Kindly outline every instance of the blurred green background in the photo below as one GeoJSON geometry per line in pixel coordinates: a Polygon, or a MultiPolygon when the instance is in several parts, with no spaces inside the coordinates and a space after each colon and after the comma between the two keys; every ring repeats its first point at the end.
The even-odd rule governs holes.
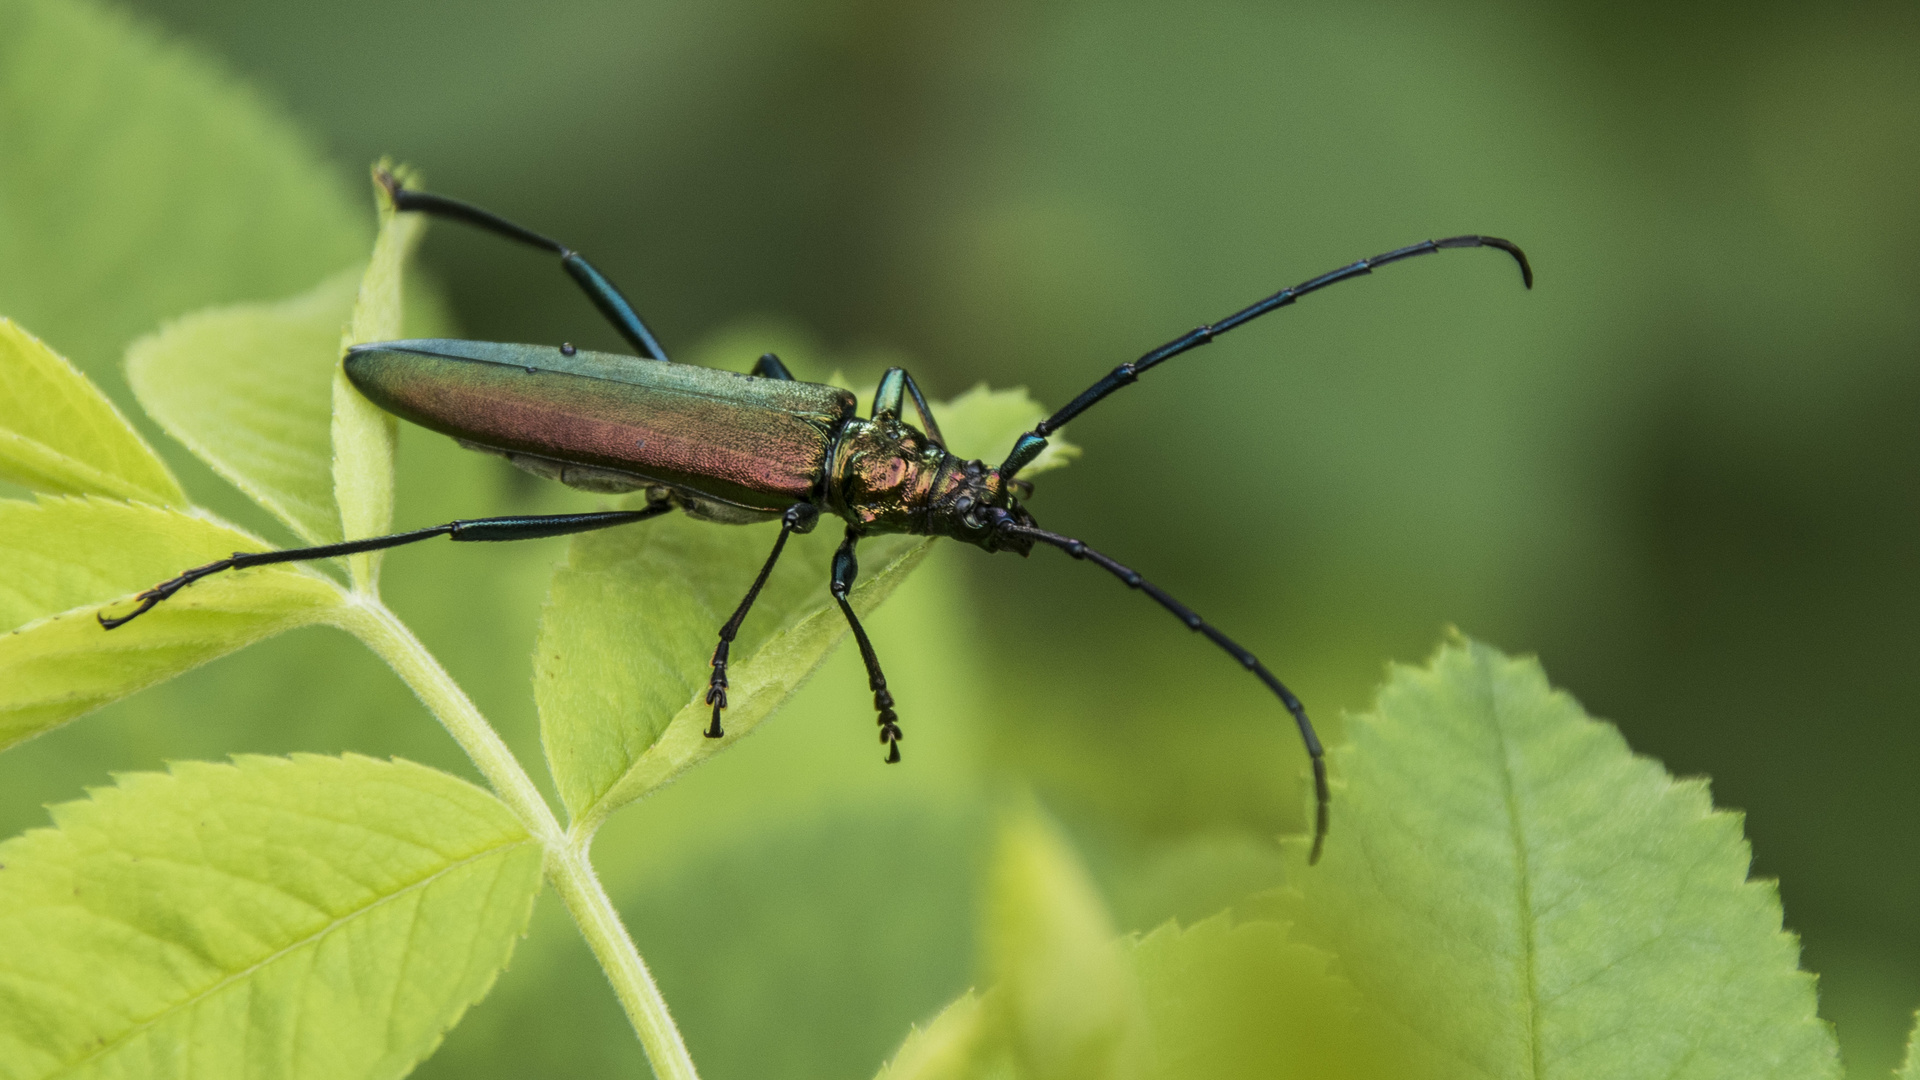
{"type": "MultiPolygon", "coordinates": [[[[1531,295],[1497,253],[1445,253],[1318,296],[1165,367],[1072,425],[1085,458],[1040,480],[1035,515],[1136,565],[1268,659],[1337,738],[1342,711],[1365,708],[1386,659],[1421,660],[1448,625],[1543,660],[1552,678],[1678,774],[1710,774],[1719,803],[1746,811],[1757,874],[1775,877],[1855,1076],[1886,1075],[1920,989],[1920,185],[1920,9],[1909,3],[1192,3],[517,2],[146,0],[132,31],[172,39],[167,62],[237,80],[305,133],[311,215],[211,236],[184,218],[170,243],[198,275],[102,264],[25,226],[173,196],[131,150],[105,186],[0,180],[0,309],[78,361],[126,405],[119,350],[165,317],[210,303],[287,296],[363,256],[366,163],[386,153],[422,167],[433,188],[478,202],[582,248],[634,297],[670,350],[744,369],[766,339],[867,383],[892,352],[939,398],[986,380],[1058,405],[1116,363],[1289,283],[1426,236],[1487,231],[1524,244],[1540,275],[1531,295]]],[[[1031,784],[1089,854],[1124,927],[1205,914],[1281,877],[1271,835],[1301,827],[1298,742],[1255,682],[1105,575],[1042,551],[1029,560],[944,550],[885,609],[873,629],[908,724],[907,764],[881,769],[856,661],[839,655],[763,735],[610,825],[595,854],[708,1077],[868,1076],[913,1022],[969,985],[978,853],[993,804],[1031,784]]],[[[362,750],[471,771],[394,678],[344,635],[309,629],[209,666],[0,757],[0,828],[12,834],[116,770],[239,751],[362,750]]],[[[483,552],[417,547],[389,557],[388,595],[519,748],[538,755],[527,654],[557,541],[483,552]]],[[[610,994],[549,896],[508,974],[420,1075],[633,1074],[644,1065],[610,994]]],[[[422,261],[466,336],[619,346],[548,260],[441,224],[422,261]]],[[[593,503],[413,430],[403,435],[398,524],[593,503]]],[[[273,537],[285,535],[159,436],[197,498],[273,537]]],[[[39,2],[0,0],[0,21],[39,2]]]]}

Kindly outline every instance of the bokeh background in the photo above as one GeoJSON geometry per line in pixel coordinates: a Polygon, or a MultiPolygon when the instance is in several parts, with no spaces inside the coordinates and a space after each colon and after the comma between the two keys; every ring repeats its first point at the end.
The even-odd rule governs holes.
{"type": "MultiPolygon", "coordinates": [[[[1289,283],[1426,236],[1485,231],[1520,241],[1540,273],[1531,295],[1497,253],[1444,253],[1323,294],[1164,367],[1071,426],[1084,458],[1040,482],[1035,515],[1138,566],[1270,660],[1337,739],[1343,711],[1364,709],[1387,660],[1420,661],[1450,626],[1543,661],[1554,679],[1676,773],[1711,775],[1719,803],[1745,811],[1758,875],[1775,877],[1855,1076],[1886,1076],[1920,995],[1920,90],[1920,9],[1909,3],[1283,2],[897,4],[880,0],[481,0],[456,6],[415,0],[142,0],[125,31],[299,130],[286,152],[310,157],[311,221],[255,221],[246,237],[210,236],[181,220],[175,246],[227,271],[168,277],[36,244],[30,223],[168,195],[135,151],[106,186],[0,180],[0,308],[71,356],[127,404],[119,352],[162,319],[210,303],[289,296],[359,258],[371,229],[364,168],[384,153],[419,165],[435,189],[476,201],[581,247],[634,296],[671,351],[744,369],[767,343],[863,383],[900,356],[936,398],[987,380],[1057,405],[1118,362],[1289,283]]],[[[1272,836],[1302,825],[1298,743],[1254,681],[1103,574],[1042,551],[1027,560],[946,549],[883,610],[874,630],[908,722],[907,763],[881,769],[856,661],[839,655],[765,733],[608,826],[596,857],[709,1077],[867,1076],[916,1021],[967,986],[981,837],[1006,793],[1030,786],[1073,832],[1127,928],[1209,913],[1282,879],[1272,836]]],[[[213,664],[0,757],[0,829],[12,834],[113,771],[238,751],[361,750],[471,771],[394,678],[343,634],[308,629],[213,664]]],[[[538,755],[527,655],[557,541],[477,552],[428,546],[389,557],[388,595],[521,750],[538,755]]],[[[549,896],[510,970],[421,1076],[630,1075],[645,1068],[610,994],[549,896]]],[[[454,325],[471,337],[619,347],[563,276],[538,256],[440,224],[422,258],[454,325]]],[[[592,505],[416,431],[403,436],[398,523],[592,505]]],[[[197,497],[273,537],[285,534],[157,435],[197,497]]]]}

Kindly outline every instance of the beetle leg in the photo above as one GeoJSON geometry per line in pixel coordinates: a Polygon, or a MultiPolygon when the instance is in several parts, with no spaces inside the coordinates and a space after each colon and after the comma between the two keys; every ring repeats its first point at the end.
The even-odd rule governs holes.
{"type": "Polygon", "coordinates": [[[708,738],[720,738],[724,736],[721,718],[722,710],[727,707],[727,668],[731,644],[780,557],[790,534],[810,532],[819,518],[819,508],[807,503],[796,503],[785,512],[780,533],[771,552],[748,592],[719,634],[719,640],[711,662],[710,685],[705,700],[712,708],[711,723],[705,734],[708,738]]]}
{"type": "Polygon", "coordinates": [[[1316,799],[1315,831],[1308,863],[1318,862],[1329,824],[1330,792],[1323,748],[1300,700],[1251,653],[1176,599],[1129,568],[1076,539],[1016,523],[1005,510],[989,510],[997,531],[1025,536],[1059,548],[1075,559],[1092,561],[1131,587],[1145,593],[1191,629],[1204,635],[1262,681],[1272,691],[1293,718],[1305,744],[1309,756],[1314,779],[1316,799]]]}
{"type": "Polygon", "coordinates": [[[782,381],[794,381],[794,377],[774,353],[769,352],[762,355],[749,373],[754,376],[782,381]]]}
{"type": "Polygon", "coordinates": [[[448,534],[454,541],[509,541],[541,538],[595,530],[644,520],[672,510],[671,504],[662,502],[638,510],[556,515],[504,517],[456,521],[410,532],[313,547],[276,551],[242,553],[189,570],[138,595],[138,607],[128,615],[112,618],[100,613],[96,618],[108,631],[122,626],[199,579],[227,570],[282,563],[313,560],[388,549],[448,534]]]}
{"type": "Polygon", "coordinates": [[[390,173],[382,169],[377,176],[398,211],[410,211],[457,220],[530,246],[542,248],[560,256],[563,266],[598,309],[643,357],[666,361],[667,355],[630,302],[607,277],[576,252],[554,240],[473,205],[439,195],[407,189],[390,173]]]}
{"type": "Polygon", "coordinates": [[[851,525],[833,559],[831,592],[851,627],[865,664],[874,698],[880,741],[888,747],[887,763],[896,763],[902,759],[898,745],[902,737],[894,704],[875,651],[868,636],[853,610],[848,598],[858,571],[855,548],[860,535],[851,525]]]}
{"type": "Polygon", "coordinates": [[[947,449],[944,438],[919,387],[905,368],[894,367],[888,370],[877,387],[870,415],[875,420],[888,416],[896,419],[900,417],[906,397],[910,396],[930,441],[941,448],[947,449]]]}

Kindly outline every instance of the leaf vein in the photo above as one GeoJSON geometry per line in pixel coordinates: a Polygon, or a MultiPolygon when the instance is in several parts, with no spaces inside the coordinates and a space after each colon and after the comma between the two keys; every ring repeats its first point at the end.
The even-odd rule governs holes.
{"type": "Polygon", "coordinates": [[[1543,1080],[1545,1073],[1544,1050],[1539,1032],[1538,950],[1536,918],[1532,908],[1532,885],[1530,860],[1515,780],[1514,751],[1508,740],[1501,698],[1495,686],[1489,664],[1477,665],[1481,680],[1481,688],[1490,706],[1491,725],[1499,753],[1500,775],[1516,869],[1516,899],[1519,935],[1519,963],[1523,985],[1526,1032],[1532,1066],[1531,1075],[1537,1080],[1543,1080]]]}
{"type": "Polygon", "coordinates": [[[517,847],[535,842],[530,836],[477,853],[445,866],[431,874],[339,917],[317,931],[295,941],[143,1020],[136,1023],[120,1035],[101,1043],[89,1053],[69,1063],[68,1070],[73,1071],[114,1051],[154,1028],[172,1016],[208,1000],[229,986],[247,979],[277,961],[323,939],[341,927],[376,910],[390,902],[425,888],[454,871],[483,859],[503,855],[517,847]]]}

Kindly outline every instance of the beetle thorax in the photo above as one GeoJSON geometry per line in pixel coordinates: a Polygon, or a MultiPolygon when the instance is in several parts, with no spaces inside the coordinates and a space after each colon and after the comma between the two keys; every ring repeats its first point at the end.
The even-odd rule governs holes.
{"type": "Polygon", "coordinates": [[[1023,520],[1031,520],[1008,493],[999,473],[976,460],[964,460],[935,445],[922,432],[892,417],[848,420],[835,442],[826,468],[826,508],[865,531],[947,536],[995,550],[999,547],[1026,549],[1031,544],[1005,543],[993,536],[982,514],[991,507],[1010,509],[1023,520]]]}

